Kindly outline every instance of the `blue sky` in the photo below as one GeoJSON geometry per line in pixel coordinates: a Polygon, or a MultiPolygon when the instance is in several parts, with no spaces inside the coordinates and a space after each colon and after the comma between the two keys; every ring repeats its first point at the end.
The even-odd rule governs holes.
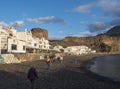
{"type": "Polygon", "coordinates": [[[50,39],[59,39],[68,36],[76,36],[80,37],[91,36],[101,33],[105,32],[106,31],[112,27],[116,25],[120,25],[120,0],[1,0],[0,7],[0,26],[6,27],[10,26],[14,26],[16,27],[18,31],[23,31],[27,28],[29,32],[32,28],[37,28],[35,27],[42,28],[48,30],[48,34],[50,39]]]}

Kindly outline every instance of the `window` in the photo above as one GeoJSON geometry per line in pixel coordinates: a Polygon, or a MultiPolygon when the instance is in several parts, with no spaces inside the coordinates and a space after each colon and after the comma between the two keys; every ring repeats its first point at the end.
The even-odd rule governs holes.
{"type": "Polygon", "coordinates": [[[35,42],[34,44],[35,48],[37,45],[35,42]]]}
{"type": "Polygon", "coordinates": [[[11,32],[9,35],[9,36],[13,36],[11,32]]]}
{"type": "Polygon", "coordinates": [[[27,47],[23,46],[23,50],[25,50],[25,48],[27,47]]]}
{"type": "Polygon", "coordinates": [[[40,43],[41,44],[42,44],[41,40],[40,43]]]}
{"type": "Polygon", "coordinates": [[[28,44],[31,44],[31,42],[28,42],[28,44]]]}
{"type": "Polygon", "coordinates": [[[15,44],[15,39],[13,41],[15,44]]]}
{"type": "Polygon", "coordinates": [[[39,47],[42,48],[42,46],[39,47]]]}
{"type": "Polygon", "coordinates": [[[12,44],[11,47],[12,50],[17,50],[17,45],[12,44]]]}

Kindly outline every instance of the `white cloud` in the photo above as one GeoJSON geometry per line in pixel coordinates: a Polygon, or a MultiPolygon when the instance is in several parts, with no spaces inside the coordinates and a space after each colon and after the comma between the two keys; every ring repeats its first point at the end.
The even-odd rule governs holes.
{"type": "Polygon", "coordinates": [[[91,18],[95,20],[105,19],[103,20],[108,19],[110,18],[107,16],[99,16],[99,18],[96,14],[95,16],[95,13],[91,15],[91,18]]]}
{"type": "Polygon", "coordinates": [[[73,9],[73,11],[81,13],[86,13],[90,12],[91,6],[92,5],[81,5],[73,9]]]}
{"type": "Polygon", "coordinates": [[[94,36],[95,34],[89,31],[85,31],[81,33],[80,33],[82,37],[94,36]]]}
{"type": "Polygon", "coordinates": [[[63,37],[51,36],[50,35],[48,39],[51,40],[62,40],[63,38],[63,37]]]}
{"type": "Polygon", "coordinates": [[[18,27],[18,26],[22,26],[24,23],[24,21],[18,21],[7,23],[3,21],[1,21],[0,24],[1,27],[5,27],[5,28],[9,26],[18,27]]]}
{"type": "Polygon", "coordinates": [[[2,27],[7,27],[8,25],[8,24],[2,21],[0,23],[1,28],[2,27]]]}
{"type": "Polygon", "coordinates": [[[64,32],[61,30],[57,32],[62,33],[64,32]]]}
{"type": "Polygon", "coordinates": [[[41,24],[47,21],[51,21],[54,20],[54,16],[49,16],[51,17],[46,17],[34,18],[35,19],[29,18],[28,21],[37,23],[41,24]]]}
{"type": "Polygon", "coordinates": [[[120,25],[120,18],[116,18],[118,19],[113,19],[112,21],[108,23],[111,27],[115,26],[120,25]]]}
{"type": "Polygon", "coordinates": [[[58,23],[65,24],[64,20],[61,18],[56,18],[53,16],[47,16],[49,17],[45,17],[35,18],[29,18],[28,21],[40,24],[47,23],[58,23]]]}
{"type": "Polygon", "coordinates": [[[83,37],[94,36],[96,34],[92,32],[91,32],[87,30],[88,31],[81,32],[74,34],[73,34],[69,36],[78,37],[83,37]]]}
{"type": "Polygon", "coordinates": [[[81,25],[85,25],[89,23],[86,21],[80,21],[80,22],[81,25]]]}
{"type": "Polygon", "coordinates": [[[90,12],[92,7],[97,8],[98,8],[98,7],[102,9],[103,13],[107,16],[112,15],[119,16],[120,18],[120,0],[98,0],[98,1],[91,4],[89,4],[81,5],[73,9],[72,11],[82,13],[86,13],[90,12]]]}
{"type": "Polygon", "coordinates": [[[93,23],[88,25],[88,28],[90,32],[102,33],[100,32],[103,31],[109,26],[109,25],[105,23],[101,22],[95,22],[93,23]]]}
{"type": "Polygon", "coordinates": [[[88,25],[88,30],[91,32],[96,33],[100,33],[104,32],[110,28],[114,26],[116,26],[120,25],[120,18],[116,18],[118,19],[113,19],[112,21],[106,22],[96,22],[89,24],[88,25]]]}
{"type": "MultiPolygon", "coordinates": [[[[100,33],[106,31],[106,28],[108,31],[108,28],[115,26],[120,25],[120,0],[99,0],[99,1],[95,3],[95,7],[97,8],[101,8],[102,10],[102,14],[103,12],[104,16],[105,14],[108,19],[110,15],[111,17],[112,15],[113,20],[112,18],[112,21],[106,22],[96,22],[88,25],[88,28],[90,32],[94,32],[98,33],[99,32],[100,33]]],[[[95,15],[92,17],[97,18],[99,17],[96,16],[95,15]]],[[[101,19],[105,19],[103,16],[101,19]]],[[[99,18],[100,19],[100,16],[99,18]]]]}
{"type": "Polygon", "coordinates": [[[99,0],[99,3],[98,1],[97,6],[101,7],[102,8],[105,15],[115,15],[120,17],[120,1],[118,0],[99,0]]]}
{"type": "Polygon", "coordinates": [[[16,21],[15,24],[17,26],[22,26],[24,23],[24,21],[16,21]]]}

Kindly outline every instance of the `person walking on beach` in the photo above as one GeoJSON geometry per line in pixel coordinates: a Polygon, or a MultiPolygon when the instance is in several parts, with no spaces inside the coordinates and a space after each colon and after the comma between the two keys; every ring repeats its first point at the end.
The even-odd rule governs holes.
{"type": "Polygon", "coordinates": [[[63,59],[63,56],[60,56],[59,61],[60,59],[60,63],[62,63],[63,59]]]}
{"type": "Polygon", "coordinates": [[[77,64],[77,60],[79,59],[75,58],[74,59],[74,63],[77,64]]]}
{"type": "Polygon", "coordinates": [[[34,85],[35,81],[38,77],[36,70],[34,67],[31,67],[28,72],[27,77],[30,81],[31,85],[31,89],[34,89],[34,85]]]}
{"type": "Polygon", "coordinates": [[[50,61],[49,55],[46,60],[47,68],[48,71],[50,71],[51,63],[51,59],[50,61]]]}
{"type": "Polygon", "coordinates": [[[55,62],[57,58],[55,57],[57,56],[54,56],[52,61],[55,62]]]}

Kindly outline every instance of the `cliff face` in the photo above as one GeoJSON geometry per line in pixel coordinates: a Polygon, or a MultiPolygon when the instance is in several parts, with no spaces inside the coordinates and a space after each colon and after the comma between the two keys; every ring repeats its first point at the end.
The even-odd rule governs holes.
{"type": "Polygon", "coordinates": [[[39,38],[43,37],[48,40],[48,31],[44,29],[40,28],[35,28],[31,29],[31,30],[33,37],[38,37],[39,38]]]}

